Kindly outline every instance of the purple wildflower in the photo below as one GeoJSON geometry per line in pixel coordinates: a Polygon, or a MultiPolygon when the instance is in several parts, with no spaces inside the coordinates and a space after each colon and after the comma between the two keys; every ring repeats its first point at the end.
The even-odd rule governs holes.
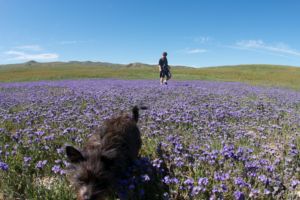
{"type": "Polygon", "coordinates": [[[260,175],[259,177],[258,175],[258,178],[262,183],[267,184],[269,183],[269,179],[264,175],[260,175]]]}
{"type": "Polygon", "coordinates": [[[238,186],[241,187],[247,187],[250,185],[246,183],[241,177],[238,177],[234,179],[234,183],[238,186]]]}
{"type": "Polygon", "coordinates": [[[208,178],[204,177],[205,178],[199,178],[198,183],[198,185],[202,185],[206,186],[207,185],[209,181],[208,182],[208,178]]]}
{"type": "Polygon", "coordinates": [[[201,191],[202,189],[202,187],[198,186],[194,187],[193,187],[191,195],[194,196],[198,195],[201,191]]]}
{"type": "Polygon", "coordinates": [[[43,131],[37,131],[36,130],[35,135],[40,136],[44,135],[46,133],[43,131]]]}
{"type": "Polygon", "coordinates": [[[224,181],[228,180],[230,176],[229,177],[229,173],[221,173],[215,172],[214,175],[214,179],[218,181],[224,181]]]}
{"type": "Polygon", "coordinates": [[[186,185],[191,185],[191,187],[194,183],[194,180],[191,178],[189,178],[185,180],[184,183],[186,185]]]}
{"type": "Polygon", "coordinates": [[[61,169],[62,168],[58,165],[54,165],[51,170],[56,174],[62,174],[60,175],[65,174],[65,171],[61,169]]]}
{"type": "Polygon", "coordinates": [[[239,191],[235,191],[234,194],[235,199],[238,200],[245,200],[245,196],[243,192],[239,191]]]}
{"type": "Polygon", "coordinates": [[[30,157],[26,157],[26,156],[22,159],[24,160],[24,164],[26,165],[30,164],[28,163],[33,159],[30,157]]]}
{"type": "Polygon", "coordinates": [[[7,171],[9,168],[8,164],[4,163],[5,162],[0,161],[0,169],[4,171],[7,171]]]}
{"type": "Polygon", "coordinates": [[[37,165],[36,163],[36,167],[37,169],[41,169],[47,164],[47,160],[42,160],[44,161],[38,161],[37,165]]]}
{"type": "Polygon", "coordinates": [[[294,190],[299,184],[300,186],[300,181],[299,180],[295,180],[295,179],[291,181],[291,185],[294,190]]]}

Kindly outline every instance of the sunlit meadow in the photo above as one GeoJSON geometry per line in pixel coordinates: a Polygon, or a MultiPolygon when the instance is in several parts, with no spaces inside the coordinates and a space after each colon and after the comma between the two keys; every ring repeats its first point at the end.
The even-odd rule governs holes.
{"type": "Polygon", "coordinates": [[[147,105],[149,110],[142,110],[139,125],[141,130],[143,143],[141,157],[128,171],[128,177],[120,182],[120,194],[125,199],[147,199],[148,194],[158,192],[154,184],[159,181],[169,188],[163,191],[163,199],[295,199],[300,198],[300,93],[292,90],[250,86],[242,83],[194,81],[171,81],[168,86],[160,86],[158,81],[142,80],[132,80],[93,79],[89,80],[46,81],[21,83],[0,83],[0,199],[75,199],[75,195],[66,178],[66,171],[68,164],[64,151],[64,145],[69,144],[81,147],[96,127],[101,125],[103,121],[122,111],[129,112],[133,105],[147,105]],[[154,176],[152,170],[156,169],[154,176]]]}

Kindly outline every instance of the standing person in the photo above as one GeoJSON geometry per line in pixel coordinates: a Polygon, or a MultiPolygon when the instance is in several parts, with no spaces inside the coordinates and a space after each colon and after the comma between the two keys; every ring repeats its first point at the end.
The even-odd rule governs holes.
{"type": "Polygon", "coordinates": [[[168,81],[171,77],[170,68],[168,64],[167,56],[167,52],[163,52],[162,56],[159,61],[159,65],[158,65],[160,73],[160,83],[162,86],[163,82],[166,86],[167,84],[167,79],[168,81]],[[165,76],[166,78],[164,81],[165,76]]]}

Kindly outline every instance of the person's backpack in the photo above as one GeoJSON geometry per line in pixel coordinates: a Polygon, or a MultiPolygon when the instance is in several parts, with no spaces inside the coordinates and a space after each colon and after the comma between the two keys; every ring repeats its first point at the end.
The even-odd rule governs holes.
{"type": "Polygon", "coordinates": [[[162,66],[163,70],[169,70],[168,62],[166,58],[164,61],[163,59],[164,64],[163,62],[163,68],[162,66]]]}

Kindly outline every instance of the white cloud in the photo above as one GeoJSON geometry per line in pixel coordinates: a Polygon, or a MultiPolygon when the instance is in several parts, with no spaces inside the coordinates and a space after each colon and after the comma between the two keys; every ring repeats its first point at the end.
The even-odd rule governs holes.
{"type": "Polygon", "coordinates": [[[300,51],[290,48],[289,46],[283,43],[277,43],[272,45],[268,44],[261,40],[242,40],[242,41],[235,42],[237,43],[232,47],[247,50],[261,50],[266,52],[270,52],[283,54],[296,56],[300,56],[300,51]]]}
{"type": "Polygon", "coordinates": [[[204,53],[208,51],[205,49],[186,49],[185,52],[187,54],[195,54],[204,53]]]}
{"type": "Polygon", "coordinates": [[[14,47],[14,49],[24,50],[39,51],[44,50],[38,45],[24,45],[20,46],[14,47]]]}
{"type": "Polygon", "coordinates": [[[5,52],[5,54],[11,56],[9,59],[10,60],[20,60],[24,61],[29,60],[49,60],[56,59],[60,56],[58,54],[54,53],[48,53],[32,54],[21,51],[16,51],[13,50],[5,52]]]}

